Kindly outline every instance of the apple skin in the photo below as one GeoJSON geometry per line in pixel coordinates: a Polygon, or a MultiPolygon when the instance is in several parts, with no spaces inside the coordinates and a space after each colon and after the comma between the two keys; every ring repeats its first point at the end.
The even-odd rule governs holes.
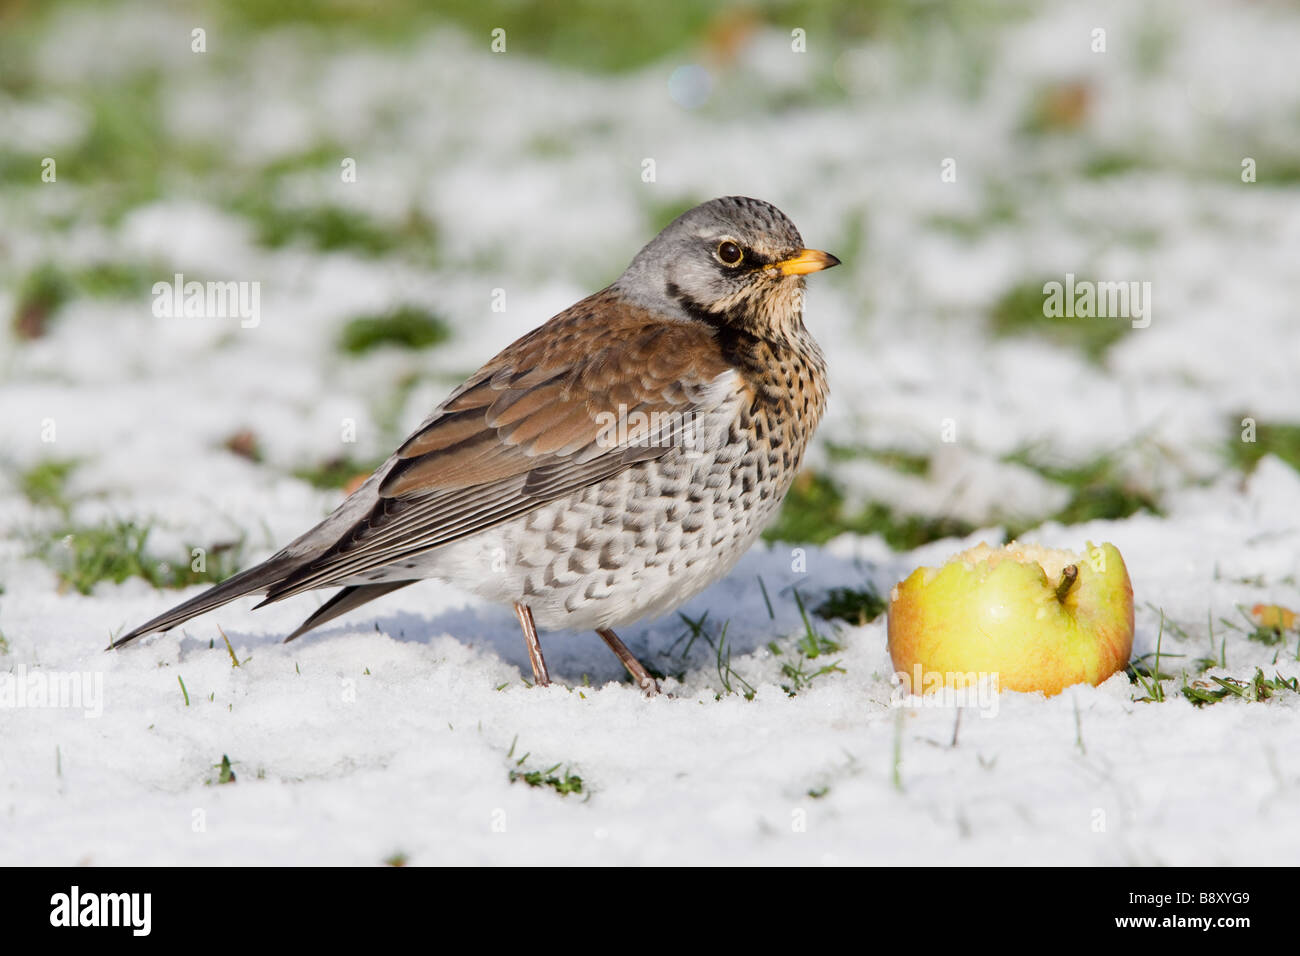
{"type": "Polygon", "coordinates": [[[892,590],[888,616],[888,644],[894,668],[911,682],[919,664],[923,685],[911,692],[974,684],[972,673],[997,674],[1001,689],[1055,695],[1068,686],[1083,682],[1096,685],[1128,665],[1134,633],[1133,593],[1128,573],[1119,551],[1110,543],[1095,547],[1090,543],[1082,556],[1012,543],[1002,550],[981,545],[954,557],[940,569],[920,567],[892,590]],[[1056,597],[1062,569],[1072,563],[1079,574],[1062,601],[1056,597]]]}

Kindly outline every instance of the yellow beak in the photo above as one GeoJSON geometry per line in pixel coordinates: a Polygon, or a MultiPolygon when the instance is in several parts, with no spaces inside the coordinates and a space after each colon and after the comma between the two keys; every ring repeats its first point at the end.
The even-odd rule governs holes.
{"type": "Polygon", "coordinates": [[[840,264],[840,260],[833,255],[822,251],[810,249],[803,249],[795,257],[773,264],[783,275],[803,275],[823,270],[840,264]]]}

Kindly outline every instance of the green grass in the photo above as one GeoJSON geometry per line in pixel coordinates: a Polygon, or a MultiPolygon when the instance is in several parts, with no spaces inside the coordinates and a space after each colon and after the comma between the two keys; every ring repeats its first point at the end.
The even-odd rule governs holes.
{"type": "Polygon", "coordinates": [[[42,337],[47,332],[50,322],[65,305],[78,298],[146,299],[154,282],[165,276],[163,270],[140,264],[101,262],[73,270],[48,263],[37,266],[21,280],[14,310],[11,317],[11,325],[17,338],[28,340],[42,337]]]}
{"type": "MultiPolygon", "coordinates": [[[[1256,173],[1257,183],[1267,186],[1293,186],[1300,183],[1300,158],[1270,149],[1257,151],[1251,154],[1256,160],[1256,173]]],[[[1233,170],[1239,179],[1240,173],[1240,165],[1233,170]]]]}
{"type": "Polygon", "coordinates": [[[905,715],[903,708],[897,708],[894,723],[893,748],[891,765],[891,778],[894,789],[899,792],[903,792],[904,786],[902,777],[903,761],[903,723],[905,715]]]}
{"type": "Polygon", "coordinates": [[[756,694],[756,688],[736,672],[731,665],[732,648],[728,643],[726,634],[729,622],[725,622],[714,645],[715,653],[715,668],[724,693],[716,695],[716,699],[721,699],[723,695],[740,694],[746,700],[752,700],[756,694]]]}
{"type": "MultiPolygon", "coordinates": [[[[846,673],[837,661],[815,665],[811,663],[838,652],[842,646],[833,639],[823,635],[814,628],[801,597],[796,588],[793,593],[804,625],[804,631],[795,643],[796,657],[791,661],[782,661],[781,673],[788,683],[782,683],[782,689],[791,697],[808,688],[816,678],[832,673],[846,673]]],[[[769,645],[775,655],[783,656],[779,648],[769,645]]]]}
{"type": "Polygon", "coordinates": [[[559,65],[602,71],[625,71],[657,60],[673,51],[686,49],[705,35],[705,29],[715,15],[715,8],[708,3],[669,2],[646,5],[613,5],[594,0],[574,0],[562,8],[551,4],[528,4],[504,0],[480,0],[474,3],[442,5],[441,13],[487,51],[495,28],[505,29],[506,49],[504,56],[527,56],[545,59],[559,65]]]}
{"type": "Polygon", "coordinates": [[[232,763],[227,755],[223,754],[220,763],[213,766],[218,772],[215,780],[209,780],[208,784],[224,785],[236,782],[237,778],[235,773],[232,768],[232,763]]]}
{"type": "Polygon", "coordinates": [[[1247,639],[1269,646],[1276,646],[1284,642],[1287,638],[1286,632],[1279,628],[1259,625],[1247,633],[1247,639]]]}
{"type": "Polygon", "coordinates": [[[353,319],[345,325],[339,343],[339,348],[349,354],[358,355],[382,346],[394,346],[411,349],[429,348],[450,339],[451,329],[445,321],[426,310],[413,306],[404,306],[382,315],[364,316],[353,319]]]}
{"type": "Polygon", "coordinates": [[[510,782],[521,780],[531,787],[549,787],[562,796],[584,793],[584,784],[581,777],[573,774],[566,767],[562,777],[555,775],[561,764],[556,764],[546,770],[532,771],[510,770],[509,775],[510,782]]]}
{"type": "Polygon", "coordinates": [[[51,459],[36,464],[19,475],[19,488],[28,500],[39,506],[56,508],[66,513],[70,506],[66,493],[67,480],[78,465],[76,460],[51,459]]]}
{"type": "Polygon", "coordinates": [[[1120,175],[1145,168],[1146,164],[1141,156],[1134,153],[1114,151],[1104,151],[1092,154],[1084,163],[1082,170],[1084,176],[1097,179],[1120,175]]]}
{"type": "Polygon", "coordinates": [[[531,754],[527,752],[517,759],[513,757],[518,741],[517,735],[512,742],[506,758],[514,760],[514,767],[508,773],[509,782],[521,781],[532,787],[548,787],[563,796],[585,793],[582,777],[570,773],[569,769],[565,768],[562,776],[557,776],[556,772],[562,765],[558,763],[544,770],[534,770],[530,771],[522,769],[531,754]]]}
{"type": "Polygon", "coordinates": [[[343,489],[350,481],[360,475],[369,475],[383,460],[366,461],[343,457],[337,457],[314,466],[300,468],[293,471],[294,476],[311,484],[315,487],[324,490],[343,489]]]}
{"type": "Polygon", "coordinates": [[[1050,276],[1045,278],[1024,281],[1008,289],[992,306],[989,313],[990,330],[998,337],[1030,337],[1080,351],[1094,362],[1100,362],[1109,347],[1120,339],[1131,326],[1127,320],[1111,317],[1068,318],[1044,316],[1045,295],[1043,289],[1047,281],[1063,282],[1063,276],[1050,276]]]}
{"type": "Polygon", "coordinates": [[[1250,614],[1243,605],[1235,605],[1239,615],[1245,623],[1245,628],[1226,618],[1220,618],[1220,623],[1227,629],[1244,633],[1248,640],[1261,644],[1267,647],[1275,647],[1287,641],[1291,633],[1279,624],[1273,625],[1266,625],[1250,614]]]}
{"type": "MultiPolygon", "coordinates": [[[[841,646],[835,639],[822,634],[817,630],[808,614],[801,595],[795,588],[793,595],[804,625],[803,631],[790,647],[773,640],[766,647],[779,662],[783,690],[790,696],[794,696],[811,685],[816,678],[829,674],[845,672],[838,661],[826,662],[827,658],[840,650],[841,646]]],[[[701,641],[713,650],[713,664],[721,689],[714,697],[719,700],[734,693],[752,701],[757,688],[732,667],[732,647],[727,638],[728,622],[724,622],[715,639],[709,632],[706,612],[696,620],[677,612],[687,628],[668,649],[671,655],[684,640],[686,644],[676,658],[677,678],[684,681],[688,655],[696,641],[701,641]]],[[[759,578],[760,587],[769,606],[769,616],[773,617],[765,587],[759,578]]]]}
{"type": "Polygon", "coordinates": [[[11,326],[16,337],[25,340],[40,338],[46,333],[50,320],[75,294],[75,289],[65,273],[52,265],[46,264],[36,268],[21,281],[11,321],[11,326]]]}
{"type": "Polygon", "coordinates": [[[38,267],[29,279],[29,288],[35,289],[48,302],[52,302],[62,294],[64,302],[76,296],[99,298],[124,298],[147,293],[156,279],[157,268],[113,262],[100,262],[75,270],[67,270],[48,264],[38,267]]]}
{"type": "MultiPolygon", "coordinates": [[[[847,95],[831,67],[840,52],[868,38],[896,43],[919,76],[929,74],[935,27],[974,32],[1024,14],[1013,1],[975,7],[956,0],[789,0],[779,3],[717,5],[703,0],[673,0],[647,5],[620,5],[588,0],[563,5],[487,0],[472,4],[429,5],[418,0],[387,0],[383,3],[233,0],[217,5],[200,4],[200,21],[208,32],[208,51],[160,69],[146,59],[108,80],[62,81],[41,75],[36,54],[53,18],[76,3],[8,4],[0,37],[0,90],[20,100],[42,94],[73,100],[89,120],[83,138],[57,151],[58,181],[83,189],[84,202],[61,222],[95,218],[112,223],[132,208],[166,195],[202,193],[213,204],[250,217],[261,240],[271,246],[301,241],[319,249],[348,249],[372,255],[434,245],[433,225],[416,214],[396,229],[375,222],[361,212],[328,204],[305,210],[284,210],[273,203],[280,175],[316,167],[337,171],[340,157],[352,153],[329,141],[310,145],[292,157],[271,159],[255,169],[235,165],[217,140],[190,142],[173,137],[166,121],[167,89],[177,75],[203,71],[219,79],[241,69],[248,42],[284,26],[321,58],[350,49],[404,54],[433,31],[453,26],[488,54],[493,29],[505,29],[507,49],[500,59],[536,58],[558,68],[623,73],[662,63],[664,76],[674,63],[704,62],[717,79],[717,94],[707,108],[733,113],[737,104],[752,103],[756,92],[735,79],[736,55],[752,38],[770,29],[786,35],[797,26],[808,34],[807,84],[763,86],[765,98],[753,108],[800,108],[808,101],[827,102],[847,95]]],[[[41,148],[36,144],[0,141],[0,182],[29,189],[45,188],[40,182],[41,148]]],[[[531,144],[535,154],[562,157],[576,148],[562,131],[531,144]]],[[[989,40],[971,37],[973,77],[987,67],[989,40]]],[[[400,117],[404,107],[395,103],[391,114],[400,117]]],[[[691,196],[674,213],[694,204],[691,196]]]]}
{"type": "Polygon", "coordinates": [[[979,210],[972,215],[935,214],[926,219],[926,224],[931,228],[950,233],[957,238],[968,241],[975,240],[993,229],[1017,224],[1021,217],[1020,208],[1024,200],[1023,183],[1014,184],[993,179],[988,184],[979,210]]]}
{"type": "MultiPolygon", "coordinates": [[[[373,257],[400,251],[419,256],[427,264],[433,259],[437,244],[437,235],[433,223],[415,210],[401,223],[394,226],[377,222],[360,210],[329,204],[300,208],[278,206],[261,198],[267,189],[265,185],[259,188],[256,199],[240,198],[233,201],[234,208],[252,221],[257,242],[272,249],[299,244],[323,252],[346,250],[373,257]]],[[[273,190],[277,177],[267,177],[273,190]]]]}
{"type": "Polygon", "coordinates": [[[844,587],[830,589],[826,597],[813,613],[826,620],[840,619],[859,626],[864,625],[875,619],[887,609],[887,603],[870,585],[859,589],[844,587]]]}
{"type": "Polygon", "coordinates": [[[797,642],[798,650],[809,658],[815,659],[827,654],[833,653],[841,649],[841,645],[834,640],[821,634],[814,626],[810,618],[801,595],[796,588],[792,592],[804,626],[804,630],[797,642]]]}
{"type": "Polygon", "coordinates": [[[195,570],[190,548],[170,558],[159,558],[146,548],[151,527],[126,520],[114,520],[95,526],[67,526],[36,542],[32,552],[55,569],[64,584],[83,594],[89,594],[100,581],[120,583],[131,577],[141,577],[157,588],[180,588],[199,583],[217,583],[234,573],[238,565],[240,545],[220,545],[206,549],[203,570],[195,570]]]}
{"type": "Polygon", "coordinates": [[[109,298],[124,299],[148,296],[155,281],[172,279],[171,272],[160,267],[138,264],[114,262],[99,262],[69,273],[69,280],[76,291],[81,295],[93,298],[109,298]]]}
{"type": "MultiPolygon", "coordinates": [[[[1225,617],[1220,617],[1219,622],[1224,629],[1217,661],[1214,655],[1213,619],[1210,620],[1210,632],[1211,654],[1201,660],[1208,661],[1208,666],[1227,667],[1226,648],[1227,631],[1232,631],[1246,635],[1246,639],[1265,646],[1278,648],[1278,653],[1274,657],[1274,661],[1291,638],[1296,636],[1296,631],[1282,627],[1280,622],[1269,624],[1259,621],[1241,605],[1236,605],[1236,609],[1245,626],[1225,617]]],[[[1300,641],[1298,641],[1294,659],[1300,660],[1300,641]]]]}
{"type": "Polygon", "coordinates": [[[935,540],[968,535],[975,529],[970,523],[947,516],[926,516],[901,514],[880,502],[873,502],[857,513],[846,512],[843,494],[829,476],[817,473],[806,473],[797,479],[774,522],[764,532],[763,538],[770,542],[802,542],[821,544],[846,531],[864,535],[880,534],[895,551],[910,550],[935,540]]]}
{"type": "Polygon", "coordinates": [[[696,620],[679,611],[678,616],[686,626],[686,630],[674,640],[668,649],[668,655],[672,655],[682,641],[686,642],[675,662],[677,669],[675,675],[679,681],[685,679],[685,667],[691,650],[697,640],[702,640],[712,648],[714,642],[704,626],[709,614],[707,610],[696,620]]]}
{"type": "Polygon", "coordinates": [[[1300,677],[1284,678],[1276,672],[1274,678],[1266,678],[1262,670],[1257,667],[1254,676],[1248,680],[1211,676],[1208,681],[1199,681],[1185,684],[1181,690],[1184,697],[1197,707],[1212,705],[1231,697],[1248,702],[1264,702],[1284,691],[1300,695],[1300,677]]]}
{"type": "Polygon", "coordinates": [[[843,496],[829,477],[818,473],[806,473],[797,477],[776,518],[763,533],[764,539],[771,542],[777,541],[823,543],[847,528],[842,516],[843,496]]]}
{"type": "MultiPolygon", "coordinates": [[[[190,154],[168,139],[162,122],[162,77],[155,72],[139,72],[110,83],[77,88],[76,97],[91,117],[87,134],[71,152],[62,151],[56,158],[58,182],[93,188],[85,192],[90,213],[114,222],[127,210],[162,196],[171,177],[182,168],[190,154]]],[[[194,157],[203,161],[201,152],[194,157]]]]}
{"type": "MultiPolygon", "coordinates": [[[[1234,698],[1249,702],[1261,702],[1285,692],[1300,694],[1300,677],[1285,678],[1275,672],[1274,678],[1266,678],[1261,668],[1256,667],[1253,677],[1247,680],[1213,675],[1190,680],[1184,670],[1180,695],[1198,708],[1234,698]]],[[[1148,604],[1160,614],[1161,622],[1155,652],[1130,660],[1127,671],[1130,681],[1145,690],[1144,696],[1135,699],[1141,702],[1163,702],[1166,698],[1162,682],[1174,679],[1172,675],[1161,670],[1161,662],[1184,657],[1184,655],[1165,652],[1161,647],[1166,628],[1185,641],[1192,636],[1168,619],[1161,609],[1148,604]]],[[[1240,606],[1239,610],[1252,630],[1246,631],[1248,639],[1259,640],[1271,647],[1285,637],[1279,633],[1275,641],[1268,629],[1258,627],[1240,606]]],[[[1227,668],[1224,644],[1217,655],[1197,657],[1192,662],[1198,674],[1215,667],[1227,668]]],[[[1226,618],[1220,621],[1232,630],[1244,630],[1226,618]]],[[[1212,649],[1214,644],[1213,622],[1211,619],[1209,635],[1212,649]]]]}
{"type": "Polygon", "coordinates": [[[757,689],[731,666],[732,649],[727,639],[729,621],[724,621],[716,638],[711,635],[706,625],[708,614],[707,610],[696,620],[678,611],[678,616],[686,626],[686,630],[669,647],[668,654],[672,654],[683,640],[687,642],[674,661],[675,676],[680,682],[685,680],[689,653],[697,641],[703,641],[712,651],[713,664],[722,690],[714,694],[716,701],[732,694],[739,694],[747,700],[752,700],[757,689]]]}
{"type": "Polygon", "coordinates": [[[1130,662],[1126,672],[1131,682],[1139,684],[1146,692],[1144,696],[1136,699],[1140,702],[1153,702],[1160,703],[1166,700],[1163,681],[1172,679],[1169,675],[1162,673],[1160,669],[1163,636],[1166,622],[1163,610],[1160,611],[1160,628],[1158,633],[1153,665],[1145,664],[1145,655],[1130,662]]]}
{"type": "MultiPolygon", "coordinates": [[[[1161,515],[1162,511],[1155,493],[1139,484],[1125,474],[1116,455],[1103,455],[1088,463],[1064,467],[1045,464],[1038,460],[1032,450],[1025,449],[1008,456],[1005,460],[1029,468],[1046,478],[1071,490],[1071,497],[1065,506],[1047,518],[1068,525],[1097,520],[1119,520],[1138,513],[1161,515]]],[[[1008,527],[1008,539],[1013,539],[1037,524],[1008,527]]]]}
{"type": "Polygon", "coordinates": [[[781,3],[717,4],[701,0],[666,0],[653,4],[612,4],[594,0],[576,0],[568,4],[529,4],[511,0],[493,0],[432,6],[415,0],[389,0],[381,5],[352,2],[319,3],[314,0],[287,0],[272,4],[251,0],[229,0],[219,8],[228,28],[259,32],[285,25],[313,26],[331,37],[401,45],[436,23],[453,23],[487,51],[493,28],[506,30],[506,56],[531,56],[572,68],[609,72],[631,71],[676,53],[685,59],[703,48],[725,48],[728,40],[749,30],[770,27],[786,33],[795,25],[807,29],[810,51],[837,50],[868,37],[923,37],[938,26],[964,34],[986,23],[1016,16],[1022,9],[1014,3],[970,4],[947,0],[916,3],[909,0],[785,0],[781,3]]]}
{"type": "Polygon", "coordinates": [[[1239,424],[1246,416],[1235,416],[1231,424],[1232,432],[1224,447],[1229,463],[1249,473],[1265,455],[1273,454],[1300,472],[1300,423],[1256,423],[1254,431],[1254,441],[1243,440],[1244,429],[1239,424]]]}
{"type": "Polygon", "coordinates": [[[919,476],[928,475],[931,465],[930,456],[910,452],[899,449],[875,448],[829,442],[827,446],[827,453],[831,461],[839,462],[865,458],[886,466],[901,473],[919,476]]]}

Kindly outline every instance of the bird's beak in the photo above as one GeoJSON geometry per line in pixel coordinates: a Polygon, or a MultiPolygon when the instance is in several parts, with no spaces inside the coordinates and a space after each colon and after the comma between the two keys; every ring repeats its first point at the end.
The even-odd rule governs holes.
{"type": "Polygon", "coordinates": [[[796,256],[773,264],[785,276],[802,275],[827,269],[840,264],[840,260],[833,255],[822,251],[811,249],[803,249],[796,256]]]}

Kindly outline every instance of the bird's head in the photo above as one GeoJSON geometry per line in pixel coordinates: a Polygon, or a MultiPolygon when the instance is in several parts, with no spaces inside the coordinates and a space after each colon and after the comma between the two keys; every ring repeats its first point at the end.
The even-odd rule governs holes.
{"type": "Polygon", "coordinates": [[[798,231],[788,217],[768,202],[745,197],[723,197],[698,205],[677,218],[639,252],[614,287],[626,297],[655,310],[713,324],[738,325],[761,337],[783,331],[786,324],[800,320],[804,275],[840,264],[838,257],[805,247],[798,231]]]}

